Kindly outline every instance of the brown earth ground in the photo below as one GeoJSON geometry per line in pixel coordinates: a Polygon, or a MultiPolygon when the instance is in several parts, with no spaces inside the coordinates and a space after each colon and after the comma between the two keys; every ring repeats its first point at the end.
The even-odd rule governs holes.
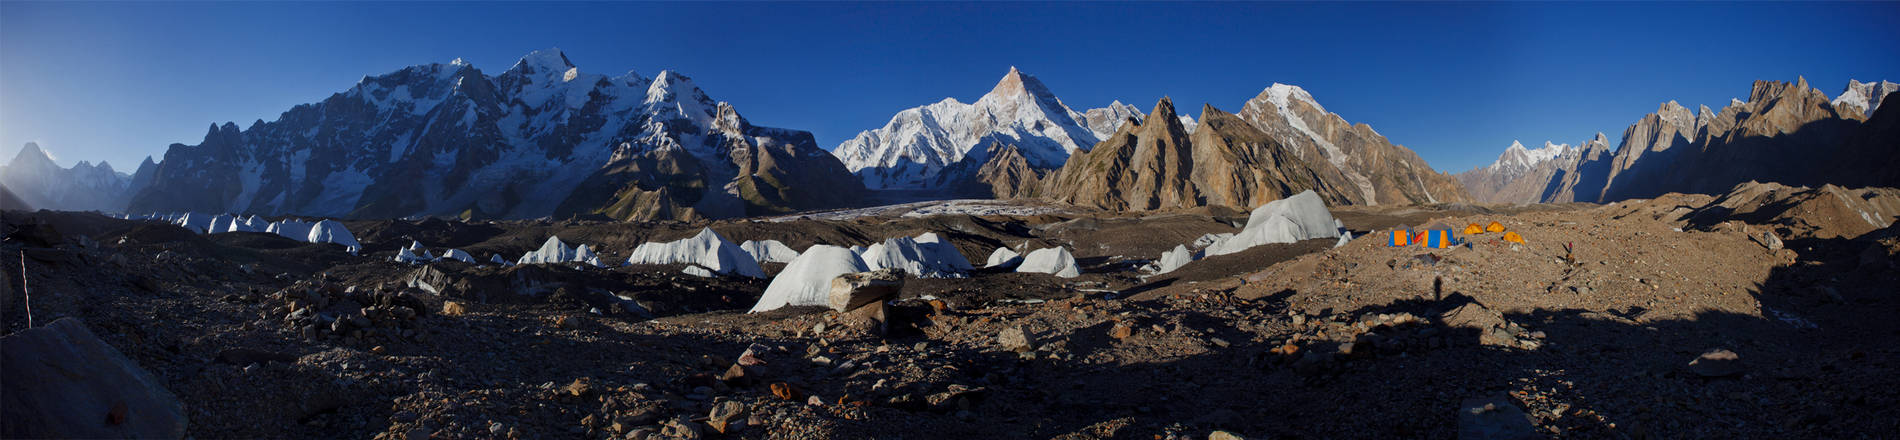
{"type": "Polygon", "coordinates": [[[1708,196],[1675,195],[1608,205],[1348,207],[1333,213],[1361,237],[1335,249],[1331,239],[1268,246],[1199,261],[1168,274],[1144,277],[1138,266],[1206,233],[1234,232],[1247,213],[1204,210],[1144,216],[1065,211],[1035,215],[681,223],[349,221],[366,250],[354,258],[337,247],[245,233],[199,236],[168,225],[53,212],[3,214],[1,321],[7,334],[26,327],[19,268],[24,256],[35,322],[73,316],[164,381],[187,405],[192,438],[634,438],[660,434],[729,438],[1206,438],[1217,429],[1251,438],[1445,438],[1458,436],[1461,401],[1500,396],[1529,414],[1538,436],[1574,438],[1880,438],[1899,432],[1900,344],[1896,226],[1869,229],[1805,205],[1782,216],[1708,196]],[[980,269],[969,278],[910,280],[892,307],[892,334],[876,337],[840,314],[812,306],[746,315],[768,281],[680,276],[678,267],[479,267],[458,263],[398,264],[388,258],[411,241],[513,259],[552,234],[601,249],[603,261],[620,261],[641,241],[685,238],[708,225],[732,241],[775,238],[799,250],[816,243],[852,245],[925,232],[943,233],[978,267],[993,248],[1069,246],[1086,269],[1078,279],[980,269]],[[1455,249],[1387,248],[1376,233],[1397,225],[1486,223],[1495,220],[1528,239],[1516,245],[1486,233],[1455,249]],[[1687,367],[1699,355],[1721,348],[1741,356],[1728,372],[1687,367]],[[315,315],[364,317],[367,325],[309,331],[315,315]],[[1022,329],[1030,346],[1019,354],[998,341],[1006,329],[1022,329]],[[1762,231],[1779,233],[1783,249],[1760,244],[1762,231]],[[441,314],[445,300],[466,305],[461,314],[441,314]]]}

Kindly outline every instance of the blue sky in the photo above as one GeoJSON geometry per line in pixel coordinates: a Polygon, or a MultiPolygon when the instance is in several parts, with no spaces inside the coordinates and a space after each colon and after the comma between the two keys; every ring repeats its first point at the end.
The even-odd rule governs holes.
{"type": "Polygon", "coordinates": [[[713,98],[731,102],[754,124],[810,130],[827,149],[863,130],[880,127],[897,111],[951,97],[969,102],[986,91],[1013,65],[1039,77],[1068,104],[1081,110],[1119,100],[1147,110],[1164,94],[1197,118],[1203,102],[1232,112],[1273,82],[1301,85],[1330,110],[1414,149],[1440,171],[1459,171],[1488,163],[1511,141],[1576,143],[1601,130],[1615,140],[1628,125],[1666,100],[1717,107],[1747,94],[1752,80],[1806,78],[1821,91],[1836,96],[1849,78],[1900,80],[1900,3],[1365,3],[1323,4],[1251,3],[38,3],[0,1],[0,161],[9,160],[25,141],[37,141],[67,166],[81,160],[108,160],[124,172],[174,142],[196,144],[213,122],[271,120],[295,104],[319,101],[369,75],[460,57],[495,75],[532,50],[558,46],[585,72],[676,70],[693,77],[713,98]]]}

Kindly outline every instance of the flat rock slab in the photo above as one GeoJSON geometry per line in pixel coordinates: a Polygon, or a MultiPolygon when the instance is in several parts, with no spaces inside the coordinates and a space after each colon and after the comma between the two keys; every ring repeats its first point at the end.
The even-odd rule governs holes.
{"type": "Polygon", "coordinates": [[[158,379],[92,333],[76,318],[63,318],[43,327],[24,330],[0,339],[0,421],[0,438],[183,438],[187,422],[183,404],[158,379]]]}

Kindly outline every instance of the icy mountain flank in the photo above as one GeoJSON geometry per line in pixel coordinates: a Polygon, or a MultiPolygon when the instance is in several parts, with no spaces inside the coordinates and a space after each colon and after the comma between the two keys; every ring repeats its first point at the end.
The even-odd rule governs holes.
{"type": "Polygon", "coordinates": [[[1072,153],[1086,150],[1115,131],[1127,119],[1141,120],[1137,108],[1117,101],[1107,107],[1078,112],[1065,105],[1041,81],[1012,67],[991,91],[969,105],[952,98],[899,112],[882,128],[866,131],[838,146],[833,152],[870,189],[943,189],[955,184],[960,176],[941,176],[946,167],[969,159],[979,163],[989,159],[985,153],[992,144],[1012,145],[1033,169],[1059,168],[1072,153]]]}
{"type": "Polygon", "coordinates": [[[1887,95],[1900,91],[1900,83],[1882,81],[1863,83],[1851,79],[1843,91],[1832,103],[1837,109],[1844,112],[1853,111],[1857,108],[1863,116],[1871,117],[1887,95]]]}

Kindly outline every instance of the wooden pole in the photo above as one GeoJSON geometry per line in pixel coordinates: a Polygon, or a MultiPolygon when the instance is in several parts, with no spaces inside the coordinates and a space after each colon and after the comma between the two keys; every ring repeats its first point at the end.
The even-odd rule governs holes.
{"type": "Polygon", "coordinates": [[[31,328],[34,326],[30,303],[30,294],[28,290],[26,266],[26,260],[22,249],[20,254],[22,270],[21,274],[22,290],[27,320],[27,328],[31,328]]]}

